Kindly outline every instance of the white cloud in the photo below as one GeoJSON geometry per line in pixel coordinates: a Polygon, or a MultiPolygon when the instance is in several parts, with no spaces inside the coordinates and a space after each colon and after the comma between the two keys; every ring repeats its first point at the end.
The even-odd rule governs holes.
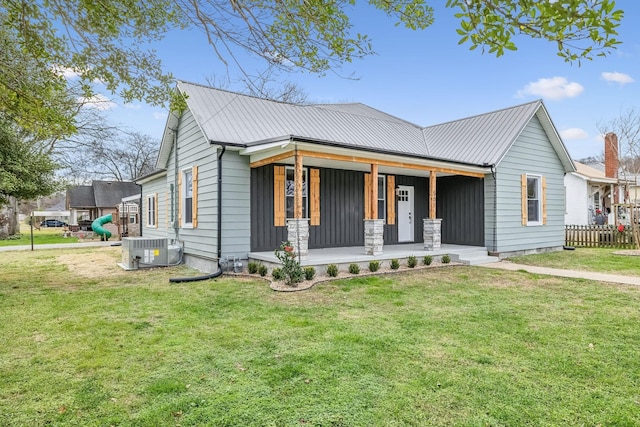
{"type": "Polygon", "coordinates": [[[167,113],[155,112],[153,114],[154,119],[158,120],[162,120],[166,119],[167,115],[165,114],[167,113]]]}
{"type": "Polygon", "coordinates": [[[65,79],[70,80],[77,78],[79,75],[77,72],[72,69],[63,67],[55,66],[54,65],[53,70],[54,72],[64,77],[65,79]]]}
{"type": "Polygon", "coordinates": [[[577,96],[584,91],[584,87],[578,83],[574,82],[570,82],[564,77],[552,77],[550,78],[542,78],[535,82],[528,83],[525,87],[517,92],[517,97],[523,98],[529,95],[537,96],[552,100],[558,100],[566,98],[572,98],[577,96]]]}
{"type": "Polygon", "coordinates": [[[630,76],[626,74],[617,72],[602,72],[601,75],[602,79],[609,82],[619,83],[621,85],[634,82],[634,79],[630,76]]]}
{"type": "Polygon", "coordinates": [[[562,139],[565,140],[583,140],[588,138],[589,136],[587,132],[580,128],[569,128],[559,132],[562,139]]]}
{"type": "Polygon", "coordinates": [[[125,104],[124,105],[125,109],[135,110],[139,110],[143,107],[142,106],[141,104],[133,104],[127,103],[125,104]]]}
{"type": "Polygon", "coordinates": [[[78,102],[84,105],[82,106],[87,108],[91,108],[103,111],[109,110],[117,107],[117,104],[112,101],[103,95],[101,94],[97,94],[89,98],[78,98],[78,102]]]}

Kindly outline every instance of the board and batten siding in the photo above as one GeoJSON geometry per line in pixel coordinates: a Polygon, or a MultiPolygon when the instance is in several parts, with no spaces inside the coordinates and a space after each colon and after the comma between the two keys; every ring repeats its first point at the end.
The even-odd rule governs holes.
{"type": "Polygon", "coordinates": [[[447,176],[436,179],[437,190],[436,195],[436,217],[442,219],[441,228],[441,243],[461,245],[483,246],[485,242],[484,221],[485,206],[484,200],[484,184],[482,179],[462,176],[447,176]]]}
{"type": "Polygon", "coordinates": [[[166,176],[161,176],[143,185],[142,196],[141,222],[142,230],[142,236],[146,238],[167,238],[166,217],[166,206],[165,191],[166,176]],[[157,222],[155,227],[148,226],[148,197],[154,195],[157,197],[157,222]]]}
{"type": "Polygon", "coordinates": [[[538,118],[534,116],[517,139],[496,169],[495,181],[489,173],[485,180],[486,209],[485,222],[485,241],[488,249],[499,253],[522,252],[561,248],[564,243],[564,216],[565,210],[564,169],[560,159],[550,142],[538,118]],[[524,174],[538,175],[546,179],[546,224],[533,226],[522,225],[522,207],[521,176],[524,174]],[[497,197],[494,201],[494,185],[497,181],[496,191],[497,197]]]}

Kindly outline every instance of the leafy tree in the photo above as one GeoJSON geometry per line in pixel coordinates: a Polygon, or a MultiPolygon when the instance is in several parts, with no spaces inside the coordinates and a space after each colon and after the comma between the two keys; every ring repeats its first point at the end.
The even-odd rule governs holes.
{"type": "Polygon", "coordinates": [[[55,176],[56,164],[52,162],[48,155],[34,151],[32,145],[23,139],[13,126],[0,119],[0,205],[5,204],[10,196],[16,199],[31,199],[50,194],[56,190],[58,186],[55,176]]]}
{"type": "MultiPolygon", "coordinates": [[[[152,0],[141,2],[126,0],[87,1],[83,0],[49,0],[38,2],[23,0],[0,0],[0,42],[0,111],[10,111],[12,118],[31,130],[53,129],[62,134],[74,131],[65,102],[61,72],[70,70],[80,76],[84,96],[88,98],[94,93],[93,82],[99,81],[125,101],[140,100],[156,105],[166,105],[170,99],[173,77],[162,70],[161,64],[152,48],[152,43],[176,29],[195,28],[201,31],[223,63],[240,63],[237,56],[241,51],[262,58],[269,66],[289,70],[305,70],[321,74],[374,52],[369,37],[354,30],[349,14],[356,4],[356,0],[234,0],[230,2],[210,0],[152,0]],[[29,72],[20,77],[24,63],[29,72]]],[[[606,54],[619,43],[615,38],[623,13],[615,8],[614,0],[448,0],[446,6],[458,10],[460,42],[470,44],[471,49],[481,47],[498,56],[516,48],[514,40],[518,34],[556,42],[559,55],[571,62],[606,54]]],[[[370,5],[410,29],[424,29],[432,23],[434,10],[425,0],[394,1],[369,0],[370,5]]]]}

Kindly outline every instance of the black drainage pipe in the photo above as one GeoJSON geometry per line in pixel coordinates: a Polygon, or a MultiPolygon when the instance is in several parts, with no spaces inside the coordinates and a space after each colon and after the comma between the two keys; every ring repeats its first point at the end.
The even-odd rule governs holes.
{"type": "Polygon", "coordinates": [[[221,254],[222,214],[222,157],[226,150],[226,146],[223,145],[221,151],[217,157],[218,177],[217,185],[218,197],[217,213],[218,217],[217,232],[217,247],[218,267],[218,271],[211,274],[200,276],[176,278],[170,278],[169,282],[174,283],[178,283],[200,281],[213,279],[222,275],[222,269],[220,264],[221,254]]]}

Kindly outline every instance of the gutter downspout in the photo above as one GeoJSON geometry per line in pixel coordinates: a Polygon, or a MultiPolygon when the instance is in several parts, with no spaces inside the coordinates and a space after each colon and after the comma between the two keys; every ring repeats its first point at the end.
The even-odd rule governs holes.
{"type": "Polygon", "coordinates": [[[222,275],[221,259],[222,255],[221,247],[222,221],[222,157],[226,150],[226,146],[223,145],[217,156],[217,173],[218,177],[217,186],[218,197],[217,212],[218,217],[217,232],[217,255],[218,271],[211,274],[193,277],[173,278],[168,279],[172,283],[177,283],[199,281],[207,280],[216,278],[222,275]]]}
{"type": "Polygon", "coordinates": [[[493,210],[494,214],[493,235],[493,252],[497,254],[497,195],[497,179],[495,165],[491,165],[491,173],[494,180],[494,188],[493,205],[494,203],[493,210]]]}

